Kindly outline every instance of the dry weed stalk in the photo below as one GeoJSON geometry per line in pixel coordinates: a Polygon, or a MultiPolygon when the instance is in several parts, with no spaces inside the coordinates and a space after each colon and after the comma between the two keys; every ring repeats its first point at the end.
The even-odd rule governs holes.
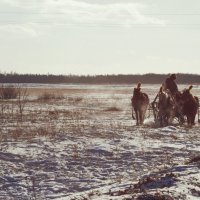
{"type": "Polygon", "coordinates": [[[20,85],[18,85],[17,90],[18,95],[17,96],[17,105],[19,109],[20,116],[20,120],[22,121],[24,109],[26,104],[28,100],[29,92],[28,94],[28,89],[26,88],[24,88],[20,85]]]}
{"type": "Polygon", "coordinates": [[[76,159],[79,157],[78,147],[79,146],[75,144],[74,146],[73,144],[73,158],[76,159]]]}

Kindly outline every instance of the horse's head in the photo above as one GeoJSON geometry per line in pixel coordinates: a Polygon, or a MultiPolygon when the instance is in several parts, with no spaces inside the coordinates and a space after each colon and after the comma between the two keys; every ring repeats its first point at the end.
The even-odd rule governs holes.
{"type": "Polygon", "coordinates": [[[133,94],[136,98],[137,97],[139,96],[141,92],[140,88],[138,89],[139,88],[134,88],[134,90],[133,94]]]}
{"type": "Polygon", "coordinates": [[[161,85],[158,95],[159,103],[166,104],[168,96],[167,93],[164,92],[162,87],[161,85]]]}
{"type": "Polygon", "coordinates": [[[135,97],[139,97],[141,93],[141,83],[140,82],[138,83],[136,88],[134,88],[133,94],[135,97]]]}
{"type": "Polygon", "coordinates": [[[141,84],[140,82],[136,85],[138,86],[134,88],[133,94],[132,103],[136,105],[136,104],[141,106],[144,105],[146,107],[149,103],[149,99],[147,94],[141,91],[141,84]]]}
{"type": "Polygon", "coordinates": [[[182,101],[186,102],[187,101],[194,98],[190,91],[191,91],[192,87],[193,88],[192,84],[191,87],[190,85],[188,89],[184,89],[182,93],[181,100],[182,98],[182,101]]]}
{"type": "Polygon", "coordinates": [[[171,99],[167,92],[165,92],[164,93],[163,88],[161,85],[158,95],[158,105],[160,109],[166,109],[171,107],[172,105],[173,104],[171,99]]]}

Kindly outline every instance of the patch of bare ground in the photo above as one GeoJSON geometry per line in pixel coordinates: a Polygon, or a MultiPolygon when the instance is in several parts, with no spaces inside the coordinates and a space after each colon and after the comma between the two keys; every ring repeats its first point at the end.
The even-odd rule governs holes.
{"type": "Polygon", "coordinates": [[[200,162],[200,155],[192,155],[189,159],[189,161],[185,162],[188,164],[200,162]]]}
{"type": "Polygon", "coordinates": [[[106,109],[103,111],[114,112],[121,111],[121,109],[116,107],[111,107],[106,109]]]}

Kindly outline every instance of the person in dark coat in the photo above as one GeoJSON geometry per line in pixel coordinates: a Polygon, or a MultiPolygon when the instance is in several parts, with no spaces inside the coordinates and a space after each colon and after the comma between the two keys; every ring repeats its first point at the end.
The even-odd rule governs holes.
{"type": "Polygon", "coordinates": [[[175,81],[177,77],[176,78],[176,74],[171,74],[165,81],[165,89],[168,89],[171,93],[172,97],[173,96],[178,92],[178,87],[175,81]]]}

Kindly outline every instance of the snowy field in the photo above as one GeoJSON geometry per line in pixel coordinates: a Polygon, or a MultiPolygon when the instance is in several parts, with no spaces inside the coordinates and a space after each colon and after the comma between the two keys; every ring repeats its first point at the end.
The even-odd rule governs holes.
{"type": "MultiPolygon", "coordinates": [[[[66,200],[168,200],[177,199],[181,200],[188,199],[192,200],[200,199],[200,125],[197,121],[195,126],[189,128],[186,124],[179,126],[176,120],[169,127],[158,127],[154,122],[152,111],[147,112],[145,124],[139,128],[131,118],[131,100],[133,85],[55,85],[29,84],[24,86],[28,89],[29,94],[23,110],[23,116],[20,120],[19,103],[15,100],[5,101],[1,100],[0,107],[0,200],[43,200],[47,199],[66,200]]],[[[159,85],[143,85],[142,90],[147,93],[152,102],[159,89],[159,85]]],[[[192,93],[200,97],[200,86],[194,85],[192,93]]],[[[180,85],[181,89],[188,86],[180,85]]]]}

